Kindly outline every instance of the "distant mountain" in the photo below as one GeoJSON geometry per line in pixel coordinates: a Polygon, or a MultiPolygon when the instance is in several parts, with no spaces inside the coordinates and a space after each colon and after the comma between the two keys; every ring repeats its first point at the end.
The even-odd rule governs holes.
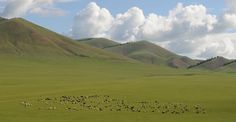
{"type": "Polygon", "coordinates": [[[218,56],[213,58],[212,58],[201,62],[195,65],[190,66],[189,68],[200,68],[204,69],[213,70],[226,66],[224,65],[228,63],[232,61],[223,57],[218,56]]]}
{"type": "Polygon", "coordinates": [[[81,42],[88,44],[92,46],[98,47],[114,53],[120,54],[136,60],[140,61],[144,63],[160,65],[167,65],[171,67],[178,68],[185,68],[189,66],[197,63],[198,62],[189,58],[180,56],[173,53],[155,44],[151,43],[147,41],[143,41],[133,42],[122,44],[106,39],[100,38],[92,38],[94,39],[90,39],[78,40],[81,42]]]}
{"type": "Polygon", "coordinates": [[[123,59],[127,59],[126,57],[119,55],[115,55],[112,53],[96,48],[80,43],[51,31],[39,26],[20,18],[16,18],[7,20],[7,19],[0,18],[0,55],[16,55],[45,56],[50,56],[83,57],[95,57],[102,58],[123,59]]]}

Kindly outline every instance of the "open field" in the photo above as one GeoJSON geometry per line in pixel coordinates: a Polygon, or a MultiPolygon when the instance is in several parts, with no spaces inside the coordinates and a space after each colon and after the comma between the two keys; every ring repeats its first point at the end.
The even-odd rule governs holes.
{"type": "Polygon", "coordinates": [[[174,69],[138,63],[129,63],[121,61],[109,60],[104,60],[89,58],[71,58],[45,59],[21,58],[5,56],[0,56],[0,118],[1,122],[24,122],[28,121],[35,122],[72,122],[77,121],[81,122],[86,121],[97,122],[130,122],[134,121],[141,122],[155,122],[159,121],[164,122],[215,122],[232,122],[236,121],[236,73],[219,73],[215,72],[174,69]],[[202,114],[198,114],[193,111],[180,114],[176,114],[156,112],[134,112],[122,110],[122,111],[95,110],[79,109],[75,111],[67,109],[71,104],[65,105],[50,103],[47,105],[43,105],[36,100],[42,98],[58,98],[62,96],[89,96],[92,95],[99,95],[101,96],[108,95],[114,98],[120,99],[134,103],[138,101],[157,101],[161,104],[175,104],[179,103],[190,106],[200,105],[204,107],[206,113],[202,114]],[[25,107],[21,102],[26,102],[33,105],[25,107]],[[55,106],[52,110],[46,109],[55,106]]]}

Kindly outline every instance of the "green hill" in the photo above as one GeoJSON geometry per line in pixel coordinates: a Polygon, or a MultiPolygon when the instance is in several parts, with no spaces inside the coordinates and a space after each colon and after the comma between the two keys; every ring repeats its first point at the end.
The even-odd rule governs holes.
{"type": "Polygon", "coordinates": [[[136,60],[140,61],[144,63],[160,65],[166,65],[177,68],[184,68],[197,63],[197,61],[195,61],[189,58],[180,56],[173,53],[155,44],[151,43],[147,41],[141,41],[128,43],[124,44],[120,44],[110,40],[102,38],[91,38],[93,39],[88,39],[80,40],[80,42],[86,43],[86,44],[104,49],[111,52],[123,55],[136,60]]]}
{"type": "Polygon", "coordinates": [[[124,44],[111,47],[105,48],[106,50],[117,53],[121,54],[126,56],[140,61],[145,63],[156,64],[165,64],[167,60],[172,59],[170,58],[179,57],[173,53],[170,52],[166,50],[165,49],[155,45],[146,41],[140,41],[138,42],[133,42],[124,44]]]}
{"type": "Polygon", "coordinates": [[[39,26],[20,18],[14,18],[16,19],[11,19],[0,22],[0,54],[2,55],[11,54],[23,56],[25,55],[36,56],[63,56],[72,57],[70,56],[77,57],[90,57],[107,58],[122,59],[126,59],[126,57],[112,54],[112,53],[80,43],[72,40],[66,37],[60,35],[56,33],[39,26]]]}
{"type": "Polygon", "coordinates": [[[236,72],[236,60],[234,60],[230,62],[225,64],[224,65],[221,69],[222,70],[227,71],[231,71],[236,72]]]}
{"type": "Polygon", "coordinates": [[[216,57],[212,58],[201,62],[195,65],[190,66],[189,68],[198,68],[210,70],[215,70],[219,68],[224,67],[224,65],[232,61],[223,57],[218,56],[216,57]]]}
{"type": "Polygon", "coordinates": [[[113,41],[105,38],[87,38],[89,39],[84,39],[78,40],[79,42],[87,44],[98,48],[104,48],[116,45],[119,45],[119,43],[113,41]]]}
{"type": "Polygon", "coordinates": [[[225,66],[225,67],[230,68],[236,70],[236,61],[234,61],[234,62],[225,66]]]}
{"type": "Polygon", "coordinates": [[[6,20],[5,19],[0,17],[0,21],[6,20]]]}
{"type": "Polygon", "coordinates": [[[8,20],[0,17],[0,24],[6,21],[8,20]]]}
{"type": "Polygon", "coordinates": [[[169,61],[169,66],[177,68],[186,68],[190,66],[198,63],[200,61],[194,60],[192,59],[184,56],[182,57],[178,57],[174,58],[169,61]]]}

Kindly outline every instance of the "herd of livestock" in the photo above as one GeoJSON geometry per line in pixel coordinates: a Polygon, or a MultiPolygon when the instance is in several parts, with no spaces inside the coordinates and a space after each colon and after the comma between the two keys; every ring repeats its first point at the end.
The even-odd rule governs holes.
{"type": "Polygon", "coordinates": [[[35,105],[31,103],[25,101],[20,103],[24,106],[24,107],[29,109],[31,108],[35,108],[38,110],[57,111],[55,110],[74,111],[97,111],[101,112],[105,111],[120,112],[124,111],[128,112],[149,113],[171,114],[180,114],[189,113],[202,114],[206,114],[206,112],[205,108],[200,105],[189,105],[181,103],[161,103],[157,100],[153,101],[143,101],[129,102],[123,99],[121,99],[113,98],[108,95],[92,95],[90,96],[64,96],[49,98],[51,97],[41,97],[34,101],[35,105]]]}

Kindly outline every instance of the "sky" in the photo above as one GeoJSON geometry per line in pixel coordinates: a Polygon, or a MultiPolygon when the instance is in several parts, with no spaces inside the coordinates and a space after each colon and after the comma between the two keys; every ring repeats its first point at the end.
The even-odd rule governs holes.
{"type": "Polygon", "coordinates": [[[178,54],[200,59],[209,58],[217,56],[223,56],[229,58],[236,58],[236,0],[118,0],[65,0],[0,0],[0,17],[10,18],[21,17],[61,34],[76,39],[92,37],[102,37],[111,39],[121,43],[142,40],[147,40],[161,46],[178,54]]]}

